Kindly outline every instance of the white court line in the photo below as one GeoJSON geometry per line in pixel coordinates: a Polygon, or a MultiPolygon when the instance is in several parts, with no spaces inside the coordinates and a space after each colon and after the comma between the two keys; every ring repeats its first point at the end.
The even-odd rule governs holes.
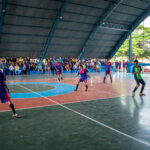
{"type": "Polygon", "coordinates": [[[129,138],[135,141],[148,146],[149,147],[150,147],[150,143],[146,142],[131,136],[118,130],[107,125],[101,122],[91,118],[79,112],[72,109],[57,102],[51,99],[41,95],[41,94],[35,92],[30,89],[18,84],[18,86],[19,86],[30,91],[31,92],[36,94],[54,103],[57,105],[58,105],[66,109],[79,115],[98,124],[101,126],[105,127],[106,128],[119,134],[129,138]]]}
{"type": "MultiPolygon", "coordinates": [[[[70,102],[63,103],[63,105],[72,104],[80,103],[89,102],[98,101],[102,100],[100,101],[110,99],[116,98],[125,97],[131,96],[129,95],[122,95],[120,96],[114,97],[110,97],[98,99],[86,100],[80,101],[82,100],[78,101],[70,102]]],[[[33,109],[36,108],[34,109],[38,108],[49,107],[58,105],[56,104],[51,104],[49,105],[37,106],[33,107],[23,108],[15,109],[18,110],[22,110],[33,109]]],[[[10,110],[3,110],[5,111],[0,111],[0,113],[12,111],[10,110]]],[[[27,99],[25,98],[20,98],[23,99],[27,99]]]]}
{"type": "MultiPolygon", "coordinates": [[[[24,110],[32,109],[36,108],[34,109],[39,108],[48,107],[52,106],[56,106],[56,104],[53,104],[49,105],[37,106],[33,107],[23,108],[15,109],[18,110],[24,110]]],[[[12,111],[13,110],[3,110],[5,111],[0,111],[0,113],[12,111]]]]}

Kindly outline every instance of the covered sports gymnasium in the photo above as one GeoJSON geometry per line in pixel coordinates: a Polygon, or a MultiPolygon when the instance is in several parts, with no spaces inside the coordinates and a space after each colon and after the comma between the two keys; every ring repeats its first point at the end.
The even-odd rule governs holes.
{"type": "MultiPolygon", "coordinates": [[[[112,73],[113,83],[111,84],[108,79],[104,85],[103,82],[104,72],[99,73],[91,72],[88,82],[89,87],[86,93],[84,89],[84,84],[80,84],[78,91],[74,92],[75,87],[78,81],[75,77],[76,73],[64,73],[64,80],[58,82],[56,75],[48,74],[37,74],[29,75],[7,76],[8,84],[10,91],[10,96],[21,118],[12,118],[10,109],[7,103],[0,105],[0,150],[150,150],[150,83],[150,77],[148,73],[142,75],[146,83],[145,92],[146,96],[140,97],[138,94],[134,97],[131,96],[132,90],[135,86],[134,76],[130,73],[112,73]]],[[[108,58],[112,58],[123,43],[140,23],[150,15],[150,0],[0,0],[0,57],[26,57],[35,58],[39,57],[42,59],[49,57],[62,57],[89,58],[98,58],[103,59],[108,58]]]]}

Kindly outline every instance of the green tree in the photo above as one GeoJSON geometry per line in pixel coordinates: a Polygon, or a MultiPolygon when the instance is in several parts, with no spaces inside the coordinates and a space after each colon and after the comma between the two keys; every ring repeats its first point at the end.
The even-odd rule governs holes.
{"type": "MultiPolygon", "coordinates": [[[[150,57],[150,28],[146,27],[142,26],[144,25],[139,25],[134,31],[132,34],[132,50],[133,56],[141,59],[145,58],[149,59],[150,57]]],[[[116,54],[115,57],[122,57],[126,58],[128,57],[129,43],[129,36],[122,45],[116,54]]]]}

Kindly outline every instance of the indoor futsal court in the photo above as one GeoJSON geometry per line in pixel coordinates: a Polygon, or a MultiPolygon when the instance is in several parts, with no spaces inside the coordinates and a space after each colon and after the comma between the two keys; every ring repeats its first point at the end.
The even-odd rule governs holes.
{"type": "Polygon", "coordinates": [[[150,150],[150,138],[149,115],[149,108],[150,106],[149,95],[150,86],[149,88],[150,79],[149,74],[144,74],[147,84],[145,91],[147,96],[142,98],[138,94],[133,98],[130,91],[134,86],[133,76],[125,73],[114,73],[113,75],[114,83],[110,83],[109,78],[105,84],[103,84],[103,73],[91,73],[91,78],[89,81],[89,91],[85,93],[84,84],[80,84],[78,91],[74,92],[77,79],[73,78],[76,74],[64,74],[64,80],[58,83],[57,79],[49,75],[36,75],[13,77],[8,77],[8,85],[11,91],[10,97],[11,96],[18,112],[22,117],[18,119],[12,119],[10,113],[8,105],[0,105],[0,116],[1,120],[0,129],[0,144],[3,149],[40,149],[70,149],[86,149],[90,150],[101,149],[119,149],[150,150]]]}
{"type": "Polygon", "coordinates": [[[150,150],[150,0],[0,0],[0,150],[150,150]]]}

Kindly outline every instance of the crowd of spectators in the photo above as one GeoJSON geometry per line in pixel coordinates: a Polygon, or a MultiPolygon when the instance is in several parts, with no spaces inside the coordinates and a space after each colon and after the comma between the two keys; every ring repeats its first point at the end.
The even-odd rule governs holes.
{"type": "Polygon", "coordinates": [[[62,58],[61,57],[57,58],[52,58],[41,59],[37,58],[35,59],[27,57],[26,58],[18,57],[19,58],[13,57],[2,57],[0,60],[1,65],[0,65],[3,71],[8,75],[8,74],[12,75],[29,74],[30,74],[30,72],[44,73],[49,72],[53,72],[54,74],[55,68],[55,63],[56,59],[60,62],[63,68],[63,70],[73,72],[78,70],[78,67],[81,62],[84,66],[85,64],[87,68],[90,69],[97,71],[100,71],[100,65],[101,63],[99,59],[83,59],[81,60],[77,58],[70,58],[66,57],[62,58]]]}
{"type": "MultiPolygon", "coordinates": [[[[54,75],[55,69],[55,63],[56,59],[60,62],[62,66],[64,71],[69,72],[76,72],[78,69],[80,63],[85,67],[92,70],[92,71],[99,72],[100,72],[101,67],[104,66],[104,60],[96,59],[97,58],[91,59],[82,59],[66,57],[62,58],[61,57],[57,58],[49,58],[43,59],[35,58],[37,59],[27,57],[25,58],[21,57],[15,58],[17,57],[4,57],[0,58],[0,66],[3,71],[8,75],[12,75],[29,74],[32,72],[41,73],[52,72],[54,75]]],[[[123,66],[124,63],[118,62],[112,62],[112,67],[115,68],[116,66],[117,68],[116,63],[118,63],[118,66],[123,66]]],[[[120,67],[118,67],[118,68],[122,68],[120,67]]],[[[119,70],[120,72],[120,69],[119,70]]]]}

